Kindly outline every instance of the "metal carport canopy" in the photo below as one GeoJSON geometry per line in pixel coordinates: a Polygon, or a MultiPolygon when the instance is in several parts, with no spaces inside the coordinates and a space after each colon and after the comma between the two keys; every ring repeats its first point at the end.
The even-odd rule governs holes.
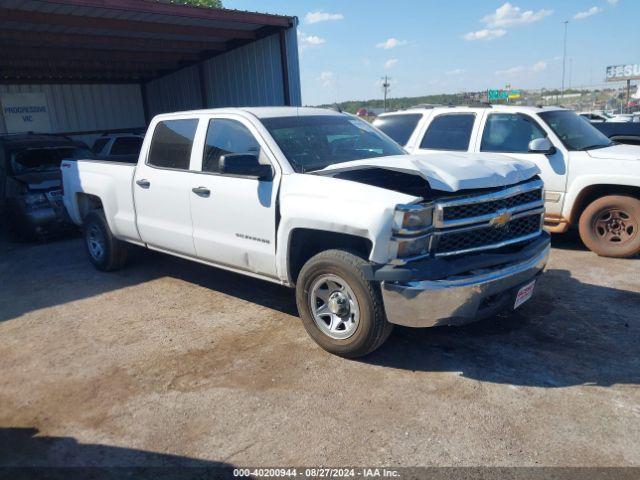
{"type": "Polygon", "coordinates": [[[12,84],[27,83],[144,83],[268,36],[285,30],[295,25],[294,17],[231,10],[196,7],[144,0],[3,0],[0,4],[0,82],[12,84]]]}

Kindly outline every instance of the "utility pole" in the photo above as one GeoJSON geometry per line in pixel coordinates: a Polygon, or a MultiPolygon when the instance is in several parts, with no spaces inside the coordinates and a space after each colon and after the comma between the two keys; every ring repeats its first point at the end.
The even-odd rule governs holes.
{"type": "Polygon", "coordinates": [[[384,95],[384,101],[383,105],[385,113],[387,110],[387,100],[388,92],[391,86],[389,80],[390,80],[386,74],[383,79],[382,78],[383,82],[382,84],[384,95]]]}
{"type": "Polygon", "coordinates": [[[571,56],[568,60],[569,64],[568,73],[568,89],[571,90],[572,86],[572,69],[573,59],[571,56]]]}
{"type": "Polygon", "coordinates": [[[568,21],[564,21],[564,31],[563,54],[562,76],[561,91],[561,97],[563,97],[564,93],[565,78],[566,58],[567,37],[568,21]]]}

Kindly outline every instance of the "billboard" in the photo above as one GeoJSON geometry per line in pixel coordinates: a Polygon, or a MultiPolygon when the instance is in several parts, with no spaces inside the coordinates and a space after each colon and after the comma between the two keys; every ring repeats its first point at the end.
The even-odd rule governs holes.
{"type": "Polygon", "coordinates": [[[621,65],[608,66],[606,69],[606,81],[611,82],[617,81],[634,80],[640,80],[640,64],[625,64],[621,65]]]}

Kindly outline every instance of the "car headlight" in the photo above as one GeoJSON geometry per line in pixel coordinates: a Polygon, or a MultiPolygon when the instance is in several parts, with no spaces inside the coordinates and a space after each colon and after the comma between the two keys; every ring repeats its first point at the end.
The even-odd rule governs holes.
{"type": "Polygon", "coordinates": [[[396,238],[395,240],[397,244],[397,250],[396,257],[401,260],[409,259],[415,257],[419,257],[427,255],[429,251],[429,243],[432,235],[422,235],[422,236],[410,238],[396,238]]]}
{"type": "Polygon", "coordinates": [[[47,204],[48,203],[45,195],[41,193],[32,193],[34,194],[29,194],[22,196],[22,200],[26,206],[32,207],[40,205],[47,204]]]}
{"type": "Polygon", "coordinates": [[[395,234],[403,234],[412,235],[426,232],[431,228],[433,220],[433,205],[420,205],[412,204],[410,205],[397,205],[394,214],[394,224],[393,229],[395,234]]]}
{"type": "Polygon", "coordinates": [[[399,263],[428,255],[431,237],[431,231],[433,223],[433,215],[434,209],[432,204],[402,204],[396,206],[393,222],[392,255],[399,263]]]}

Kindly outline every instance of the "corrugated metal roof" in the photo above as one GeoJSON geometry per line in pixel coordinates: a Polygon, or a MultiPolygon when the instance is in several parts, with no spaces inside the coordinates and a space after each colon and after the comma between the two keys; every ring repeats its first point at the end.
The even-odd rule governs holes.
{"type": "Polygon", "coordinates": [[[74,80],[78,81],[99,80],[103,72],[105,78],[140,81],[155,78],[180,69],[193,60],[183,47],[184,57],[161,55],[167,52],[166,44],[158,44],[157,55],[153,55],[152,40],[179,42],[183,41],[207,43],[190,52],[191,57],[208,58],[226,50],[230,50],[263,38],[295,24],[295,18],[291,17],[221,9],[212,9],[140,0],[10,0],[0,2],[0,81],[19,81],[28,82],[74,80]],[[132,65],[129,77],[119,63],[118,52],[139,52],[132,62],[139,58],[139,66],[132,65]],[[57,45],[50,33],[83,36],[76,44],[57,45]],[[146,39],[145,48],[135,45],[139,39],[146,39]],[[90,42],[90,36],[103,38],[102,42],[90,42]],[[77,59],[88,57],[93,61],[84,64],[77,59]],[[116,39],[112,47],[103,40],[111,38],[116,39]],[[20,33],[33,35],[25,40],[20,33]],[[34,61],[44,55],[47,61],[34,61]],[[131,39],[130,44],[126,44],[123,39],[131,39]]]}

